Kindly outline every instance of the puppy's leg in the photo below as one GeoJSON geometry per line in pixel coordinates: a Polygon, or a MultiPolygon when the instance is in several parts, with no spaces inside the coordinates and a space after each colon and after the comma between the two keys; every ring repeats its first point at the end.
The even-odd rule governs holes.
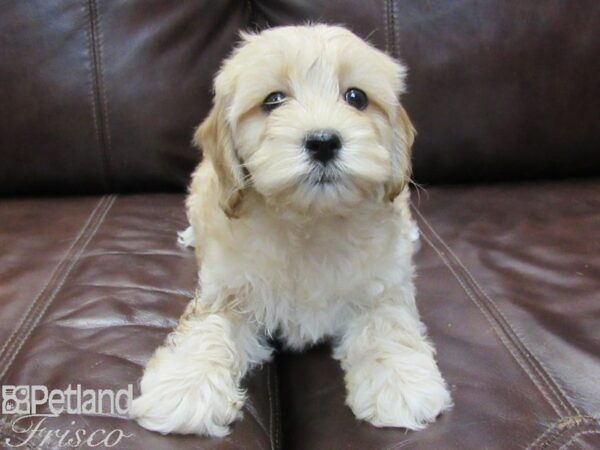
{"type": "Polygon", "coordinates": [[[340,360],[345,373],[345,380],[347,391],[347,403],[357,417],[379,427],[402,427],[414,430],[421,429],[434,420],[440,412],[452,406],[451,397],[434,358],[435,350],[427,339],[425,325],[420,321],[412,295],[399,289],[389,300],[381,300],[371,311],[366,311],[349,323],[335,350],[334,356],[340,360]]]}
{"type": "Polygon", "coordinates": [[[214,312],[197,305],[201,302],[191,301],[179,324],[163,346],[158,348],[146,367],[141,383],[141,395],[131,403],[131,415],[145,428],[163,433],[178,433],[223,436],[228,433],[228,425],[241,416],[241,411],[245,398],[245,392],[240,386],[241,380],[249,368],[270,358],[271,351],[251,326],[233,309],[214,312]]]}
{"type": "Polygon", "coordinates": [[[195,240],[194,231],[191,225],[184,230],[177,232],[177,240],[179,244],[185,247],[194,248],[195,246],[195,240]]]}

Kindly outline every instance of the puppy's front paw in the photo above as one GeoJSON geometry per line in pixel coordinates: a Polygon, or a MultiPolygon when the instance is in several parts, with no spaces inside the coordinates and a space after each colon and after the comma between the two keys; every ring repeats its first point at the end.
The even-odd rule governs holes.
{"type": "Polygon", "coordinates": [[[221,437],[228,434],[230,424],[241,416],[241,411],[244,401],[244,392],[237,386],[228,370],[221,366],[208,363],[202,373],[181,373],[176,365],[170,365],[168,361],[162,362],[151,361],[141,381],[141,395],[132,402],[130,415],[144,428],[166,434],[167,433],[195,434],[221,437]]]}
{"type": "Polygon", "coordinates": [[[401,427],[413,430],[422,429],[435,420],[438,415],[452,406],[451,398],[445,383],[434,361],[424,361],[425,355],[419,355],[413,366],[406,361],[377,363],[372,360],[366,361],[348,371],[346,375],[346,382],[348,391],[347,402],[357,418],[365,420],[378,427],[401,427]]]}

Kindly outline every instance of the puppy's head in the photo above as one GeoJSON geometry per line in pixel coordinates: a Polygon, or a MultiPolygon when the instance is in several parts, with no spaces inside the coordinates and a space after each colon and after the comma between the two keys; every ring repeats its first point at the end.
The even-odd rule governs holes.
{"type": "Polygon", "coordinates": [[[235,217],[246,189],[253,189],[269,203],[306,212],[342,211],[352,208],[365,201],[392,201],[402,190],[410,178],[410,150],[415,132],[398,98],[404,89],[405,68],[400,64],[342,27],[314,25],[270,29],[257,35],[242,34],[243,43],[223,65],[214,83],[215,97],[212,111],[196,132],[195,141],[215,167],[219,181],[221,206],[228,215],[235,217]]]}

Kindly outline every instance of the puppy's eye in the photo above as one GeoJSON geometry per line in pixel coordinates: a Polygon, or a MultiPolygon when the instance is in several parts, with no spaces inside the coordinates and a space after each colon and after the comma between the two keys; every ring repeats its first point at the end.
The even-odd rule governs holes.
{"type": "Polygon", "coordinates": [[[279,92],[274,92],[270,94],[265,98],[263,102],[262,107],[264,111],[269,112],[282,105],[286,98],[286,94],[278,91],[279,92]]]}
{"type": "Polygon", "coordinates": [[[359,110],[364,110],[368,104],[368,100],[367,96],[365,92],[357,88],[349,88],[344,95],[345,101],[350,105],[354,107],[359,110]]]}

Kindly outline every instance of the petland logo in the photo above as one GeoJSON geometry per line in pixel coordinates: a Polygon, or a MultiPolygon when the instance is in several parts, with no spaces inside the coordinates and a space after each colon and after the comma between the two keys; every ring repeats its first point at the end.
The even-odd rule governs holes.
{"type": "MultiPolygon", "coordinates": [[[[125,438],[133,436],[120,429],[112,429],[108,432],[102,429],[90,430],[86,428],[62,430],[52,429],[46,426],[47,419],[63,414],[84,415],[127,416],[133,396],[133,388],[131,384],[125,389],[114,391],[107,389],[94,390],[84,389],[79,384],[74,387],[70,385],[64,390],[57,389],[49,390],[46,386],[40,385],[2,386],[2,415],[14,415],[11,425],[11,431],[21,439],[6,438],[4,443],[11,447],[40,447],[44,446],[77,447],[84,445],[92,447],[115,447],[125,438]],[[37,412],[45,405],[49,413],[37,412]]],[[[72,420],[71,425],[76,423],[72,420]]]]}

